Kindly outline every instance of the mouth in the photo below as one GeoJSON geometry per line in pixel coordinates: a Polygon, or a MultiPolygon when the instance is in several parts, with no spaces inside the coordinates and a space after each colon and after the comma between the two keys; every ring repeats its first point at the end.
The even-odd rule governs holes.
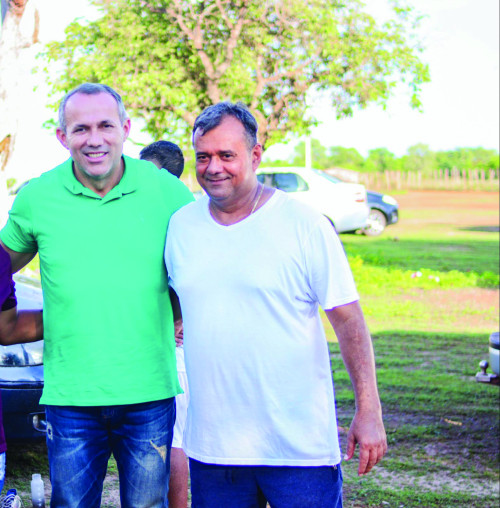
{"type": "Polygon", "coordinates": [[[217,179],[212,178],[204,179],[209,183],[214,184],[218,184],[226,181],[230,179],[226,177],[224,178],[215,178],[217,179]]]}
{"type": "Polygon", "coordinates": [[[93,152],[89,153],[83,154],[88,158],[96,160],[102,158],[106,155],[106,152],[93,152]]]}

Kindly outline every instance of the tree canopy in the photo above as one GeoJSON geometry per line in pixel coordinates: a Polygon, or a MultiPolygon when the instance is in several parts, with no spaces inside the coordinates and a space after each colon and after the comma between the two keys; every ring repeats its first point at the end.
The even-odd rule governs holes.
{"type": "Polygon", "coordinates": [[[281,140],[290,132],[302,135],[314,121],[308,116],[307,96],[312,91],[325,92],[338,117],[352,114],[356,107],[363,107],[370,103],[385,103],[398,83],[406,82],[411,91],[411,106],[420,107],[420,86],[429,80],[428,68],[419,58],[421,48],[416,34],[419,20],[411,7],[392,1],[392,19],[379,24],[359,0],[90,0],[102,10],[102,17],[90,23],[74,22],[67,28],[65,41],[51,43],[47,53],[49,61],[63,61],[65,73],[51,80],[55,92],[66,91],[85,81],[105,82],[119,91],[132,115],[145,119],[147,131],[157,139],[167,136],[173,140],[184,140],[201,109],[222,100],[243,101],[258,119],[260,141],[268,145],[281,140]]]}

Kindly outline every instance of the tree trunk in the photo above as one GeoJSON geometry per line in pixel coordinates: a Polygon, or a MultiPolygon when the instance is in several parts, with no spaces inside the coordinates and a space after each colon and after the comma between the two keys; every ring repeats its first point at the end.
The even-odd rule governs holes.
{"type": "Polygon", "coordinates": [[[16,138],[19,131],[19,112],[26,102],[26,94],[32,93],[32,82],[31,73],[34,61],[33,46],[38,40],[39,17],[36,8],[31,8],[29,0],[2,0],[2,21],[0,39],[0,176],[0,200],[2,192],[6,192],[6,170],[15,148],[16,138]]]}

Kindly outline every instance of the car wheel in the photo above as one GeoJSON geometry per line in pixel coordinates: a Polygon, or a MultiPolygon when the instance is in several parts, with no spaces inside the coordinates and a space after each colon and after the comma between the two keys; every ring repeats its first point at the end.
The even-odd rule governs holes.
{"type": "Polygon", "coordinates": [[[362,230],[363,234],[369,236],[377,236],[381,234],[384,230],[387,224],[387,220],[384,214],[380,210],[372,208],[370,211],[367,221],[367,225],[362,230]]]}

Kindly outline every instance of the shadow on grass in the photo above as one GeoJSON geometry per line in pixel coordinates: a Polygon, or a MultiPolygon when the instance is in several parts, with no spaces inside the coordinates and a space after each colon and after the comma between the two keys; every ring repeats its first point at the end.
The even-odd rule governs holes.
{"type": "Polygon", "coordinates": [[[487,232],[496,233],[500,232],[500,227],[498,226],[475,226],[473,227],[463,227],[457,228],[461,231],[484,232],[487,232]]]}
{"type": "MultiPolygon", "coordinates": [[[[377,374],[389,447],[388,453],[378,468],[379,472],[362,479],[357,479],[354,461],[346,465],[346,475],[349,479],[347,489],[349,502],[345,506],[498,506],[499,412],[499,387],[476,382],[477,362],[487,350],[488,343],[483,334],[410,332],[396,330],[375,334],[373,338],[377,367],[377,374]]],[[[330,347],[342,447],[346,445],[347,430],[354,414],[354,400],[352,388],[340,356],[338,344],[332,343],[330,347]]]]}
{"type": "Polygon", "coordinates": [[[456,270],[462,272],[474,271],[479,274],[487,272],[499,273],[499,246],[498,239],[482,239],[471,238],[469,242],[462,239],[433,240],[428,238],[424,240],[410,239],[396,239],[389,237],[372,239],[343,239],[344,247],[349,257],[360,256],[365,264],[388,268],[398,268],[404,270],[412,270],[427,269],[445,272],[456,270]]]}

